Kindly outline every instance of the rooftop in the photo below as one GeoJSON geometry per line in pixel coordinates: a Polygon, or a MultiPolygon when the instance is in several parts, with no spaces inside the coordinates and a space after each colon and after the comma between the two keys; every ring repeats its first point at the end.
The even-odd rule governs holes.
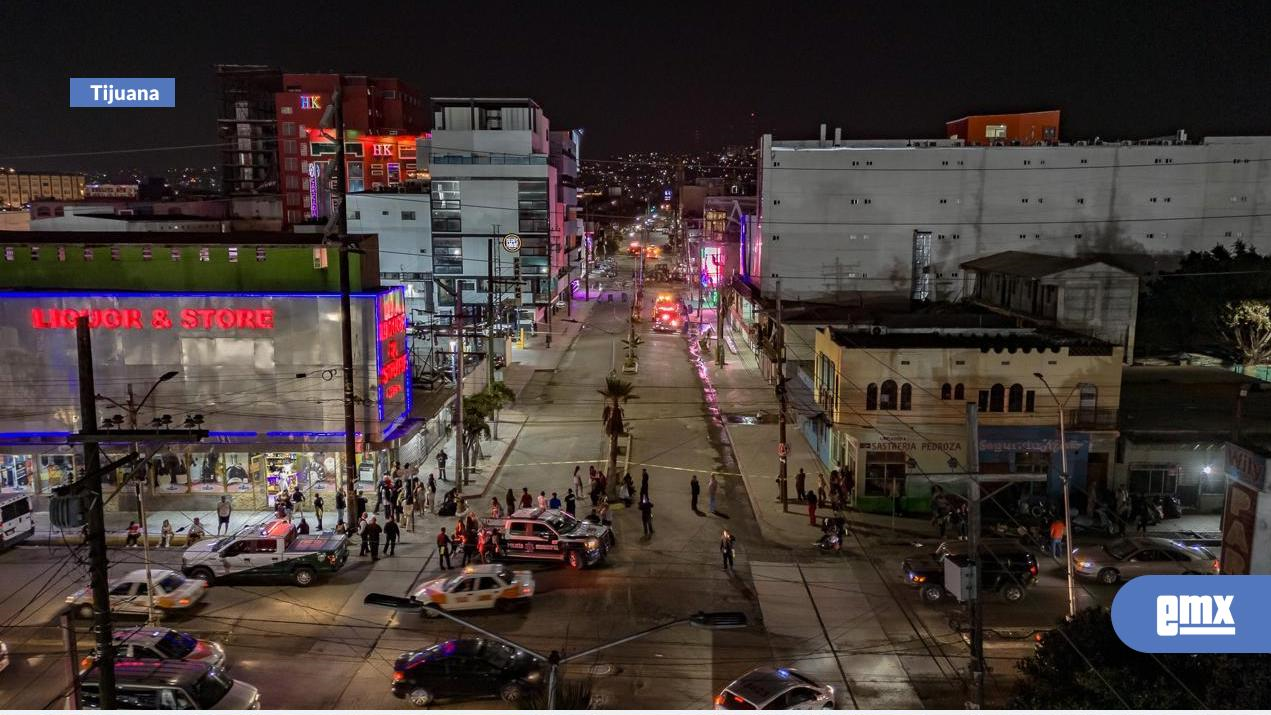
{"type": "MultiPolygon", "coordinates": [[[[302,234],[268,231],[162,233],[115,231],[34,231],[0,232],[0,244],[7,245],[157,245],[172,246],[176,245],[291,246],[316,246],[322,243],[321,234],[302,234]]],[[[125,216],[118,218],[131,219],[144,217],[125,216]]],[[[363,234],[362,238],[368,238],[372,235],[363,234]]]]}
{"type": "Polygon", "coordinates": [[[1061,256],[1020,251],[1006,251],[981,257],[961,263],[960,267],[983,273],[992,272],[1032,278],[1040,278],[1076,268],[1098,264],[1102,264],[1127,273],[1132,272],[1118,264],[1114,258],[1098,254],[1088,254],[1076,256],[1061,256]]]}
{"type": "Polygon", "coordinates": [[[1244,437],[1262,436],[1261,443],[1271,436],[1271,383],[1217,367],[1177,366],[1130,366],[1123,369],[1120,408],[1120,428],[1129,437],[1143,441],[1163,438],[1223,441],[1235,435],[1236,411],[1242,386],[1250,388],[1242,406],[1241,432],[1244,437]]]}
{"type": "Polygon", "coordinates": [[[1092,338],[1064,332],[1013,328],[950,328],[938,327],[901,329],[881,328],[876,332],[866,327],[852,329],[831,329],[831,336],[836,344],[847,349],[978,349],[982,352],[1048,351],[1058,352],[1067,347],[1072,355],[1111,356],[1114,348],[1109,344],[1092,338]]]}

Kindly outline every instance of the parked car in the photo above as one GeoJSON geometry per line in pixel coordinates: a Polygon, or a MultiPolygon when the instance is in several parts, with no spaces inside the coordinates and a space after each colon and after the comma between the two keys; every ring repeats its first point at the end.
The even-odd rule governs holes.
{"type": "MultiPolygon", "coordinates": [[[[201,580],[187,578],[174,571],[165,569],[151,569],[151,579],[155,585],[154,604],[159,610],[176,612],[187,610],[199,604],[206,590],[206,583],[201,580]]],[[[146,570],[135,570],[120,578],[113,579],[109,585],[110,608],[113,613],[148,614],[148,583],[146,570]]],[[[66,602],[76,615],[85,619],[93,617],[93,600],[91,587],[84,587],[67,597],[66,602]]]]}
{"type": "MultiPolygon", "coordinates": [[[[1014,539],[985,539],[980,542],[982,591],[997,593],[1008,602],[1019,602],[1024,596],[1027,589],[1037,581],[1038,566],[1035,556],[1014,539]]],[[[942,601],[949,593],[945,586],[945,560],[949,558],[964,559],[969,552],[969,542],[947,541],[942,543],[932,553],[914,554],[902,561],[902,571],[906,583],[919,591],[923,602],[934,603],[942,601]]]]}
{"type": "Polygon", "coordinates": [[[465,567],[462,573],[454,576],[446,576],[425,582],[417,589],[413,596],[422,605],[425,616],[436,610],[454,611],[495,608],[505,610],[528,604],[535,591],[535,584],[532,573],[528,571],[515,571],[502,564],[485,564],[465,567]]]}
{"type": "Polygon", "coordinates": [[[232,576],[291,582],[305,588],[314,583],[320,574],[331,574],[341,569],[348,559],[348,535],[326,534],[299,535],[295,525],[285,520],[275,520],[258,527],[248,527],[234,535],[200,541],[186,549],[182,556],[182,571],[189,576],[210,584],[213,580],[232,576]]]}
{"type": "MultiPolygon", "coordinates": [[[[194,662],[204,662],[221,669],[226,669],[226,656],[223,646],[219,643],[200,639],[190,634],[170,629],[117,629],[113,634],[116,662],[131,660],[180,660],[194,662]]],[[[97,662],[99,651],[95,646],[81,661],[81,672],[87,671],[97,662]]]]}
{"type": "Polygon", "coordinates": [[[0,496],[0,548],[9,548],[31,537],[35,530],[30,500],[26,494],[5,494],[0,496]]]}
{"type": "Polygon", "coordinates": [[[0,672],[4,671],[9,666],[10,660],[6,642],[0,641],[0,672]]]}
{"type": "Polygon", "coordinates": [[[1104,545],[1073,548],[1073,556],[1076,573],[1083,577],[1109,584],[1143,575],[1200,574],[1215,574],[1219,572],[1220,563],[1213,553],[1201,546],[1191,546],[1168,539],[1156,537],[1135,537],[1121,539],[1104,545]]]}
{"type": "Polygon", "coordinates": [[[406,700],[416,707],[424,707],[441,698],[499,697],[510,703],[518,702],[530,691],[541,686],[546,678],[543,664],[528,654],[496,641],[484,639],[458,639],[442,642],[425,649],[404,653],[395,661],[392,682],[393,696],[406,700]]]}
{"type": "Polygon", "coordinates": [[[754,669],[732,682],[714,698],[715,710],[829,710],[835,708],[835,693],[832,686],[816,682],[796,669],[764,666],[754,669]]]}
{"type": "MultiPolygon", "coordinates": [[[[206,663],[164,660],[129,660],[115,663],[116,698],[119,709],[134,710],[213,709],[260,710],[259,691],[253,686],[226,676],[222,670],[206,663]]],[[[81,678],[81,704],[84,709],[100,709],[100,671],[95,666],[81,678]]]]}

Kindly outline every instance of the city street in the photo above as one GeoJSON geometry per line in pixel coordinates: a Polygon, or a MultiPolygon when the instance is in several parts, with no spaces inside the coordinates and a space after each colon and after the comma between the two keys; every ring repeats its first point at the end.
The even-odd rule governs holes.
{"type": "MultiPolygon", "coordinates": [[[[643,537],[635,509],[614,508],[618,547],[602,567],[580,571],[534,565],[538,592],[525,613],[470,615],[475,622],[539,651],[575,652],[700,610],[743,611],[751,618],[747,629],[717,632],[678,627],[597,655],[567,671],[570,678],[590,678],[600,704],[655,708],[705,708],[726,683],[759,664],[791,665],[836,686],[841,707],[960,707],[965,700],[966,643],[949,622],[957,617],[957,606],[926,606],[900,580],[899,562],[906,554],[935,548],[934,539],[915,546],[914,519],[903,519],[902,531],[888,530],[885,523],[862,523],[840,554],[820,554],[811,544],[818,532],[803,521],[804,537],[765,537],[735,455],[741,446],[771,452],[771,445],[733,445],[749,433],[722,428],[725,417],[770,407],[772,390],[732,378],[718,386],[684,335],[652,333],[645,318],[633,399],[625,411],[632,447],[620,458],[637,482],[648,468],[655,532],[643,537]],[[737,537],[737,563],[733,574],[722,570],[718,545],[724,527],[737,537]],[[721,482],[716,513],[707,513],[707,481],[714,472],[721,482]],[[689,482],[695,473],[703,488],[698,512],[690,509],[689,482]]],[[[433,517],[406,536],[397,556],[373,562],[354,556],[340,573],[308,589],[241,582],[215,585],[198,611],[163,623],[225,644],[234,676],[260,687],[265,708],[385,708],[406,706],[388,691],[393,661],[400,652],[464,633],[456,624],[362,605],[367,592],[408,594],[417,583],[438,573],[431,536],[453,520],[433,517]]],[[[606,467],[599,389],[612,361],[620,367],[630,299],[631,260],[623,259],[611,293],[603,293],[570,343],[550,348],[566,352],[557,369],[535,371],[513,411],[525,420],[493,483],[468,503],[484,516],[492,495],[502,499],[506,490],[565,495],[575,465],[606,467]]],[[[65,695],[65,660],[56,618],[64,596],[87,582],[83,548],[56,545],[20,547],[0,556],[7,577],[0,586],[0,617],[14,663],[0,678],[0,708],[40,708],[55,704],[65,695]]],[[[1000,701],[1009,689],[1015,659],[1029,652],[1032,630],[1046,627],[1065,609],[1066,589],[1057,566],[1043,562],[1042,581],[1022,604],[987,602],[991,700],[1000,701]]],[[[139,568],[141,550],[112,549],[112,575],[139,568]]],[[[156,550],[155,566],[179,564],[178,550],[156,550]]],[[[1082,585],[1082,603],[1111,596],[1082,585]]],[[[645,297],[676,287],[650,284],[645,297]]],[[[80,652],[90,638],[80,623],[80,652]]],[[[441,706],[472,706],[478,703],[442,702],[441,706]]],[[[119,627],[141,627],[136,618],[119,627]]]]}

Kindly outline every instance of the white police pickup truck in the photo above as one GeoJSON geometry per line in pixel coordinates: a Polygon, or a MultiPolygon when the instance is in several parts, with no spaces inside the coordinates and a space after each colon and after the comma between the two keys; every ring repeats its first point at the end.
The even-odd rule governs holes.
{"type": "Polygon", "coordinates": [[[235,577],[288,580],[301,587],[310,586],[320,574],[337,572],[348,559],[348,536],[331,534],[300,535],[293,524],[285,520],[279,520],[247,528],[234,535],[200,541],[187,549],[182,556],[182,572],[187,576],[205,581],[210,585],[218,578],[235,577]]]}
{"type": "Polygon", "coordinates": [[[580,521],[564,511],[536,509],[519,509],[507,518],[485,520],[485,527],[494,530],[500,542],[501,558],[514,559],[560,561],[577,570],[602,562],[615,544],[613,533],[607,526],[580,521]]]}

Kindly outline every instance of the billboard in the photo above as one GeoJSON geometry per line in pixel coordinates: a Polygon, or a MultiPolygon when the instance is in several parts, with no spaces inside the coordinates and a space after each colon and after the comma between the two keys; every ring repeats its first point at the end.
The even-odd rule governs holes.
{"type": "Polygon", "coordinates": [[[1271,510],[1271,499],[1259,498],[1265,489],[1268,458],[1250,450],[1227,442],[1225,452],[1227,487],[1222,521],[1221,570],[1223,574],[1271,573],[1271,535],[1266,526],[1265,514],[1259,520],[1260,512],[1271,510]]]}
{"type": "MultiPolygon", "coordinates": [[[[159,385],[137,419],[143,428],[155,417],[168,413],[177,423],[190,414],[202,414],[213,437],[231,437],[263,442],[344,436],[339,294],[46,292],[0,293],[0,380],[10,387],[0,394],[0,437],[11,440],[62,435],[78,429],[78,388],[75,319],[87,315],[92,330],[96,391],[110,400],[126,403],[129,386],[140,397],[164,372],[177,371],[178,376],[159,385]]],[[[352,301],[353,358],[359,435],[378,441],[404,420],[411,401],[406,343],[407,326],[401,287],[378,292],[354,294],[352,301]]],[[[102,406],[100,416],[109,417],[111,408],[102,406]]]]}

